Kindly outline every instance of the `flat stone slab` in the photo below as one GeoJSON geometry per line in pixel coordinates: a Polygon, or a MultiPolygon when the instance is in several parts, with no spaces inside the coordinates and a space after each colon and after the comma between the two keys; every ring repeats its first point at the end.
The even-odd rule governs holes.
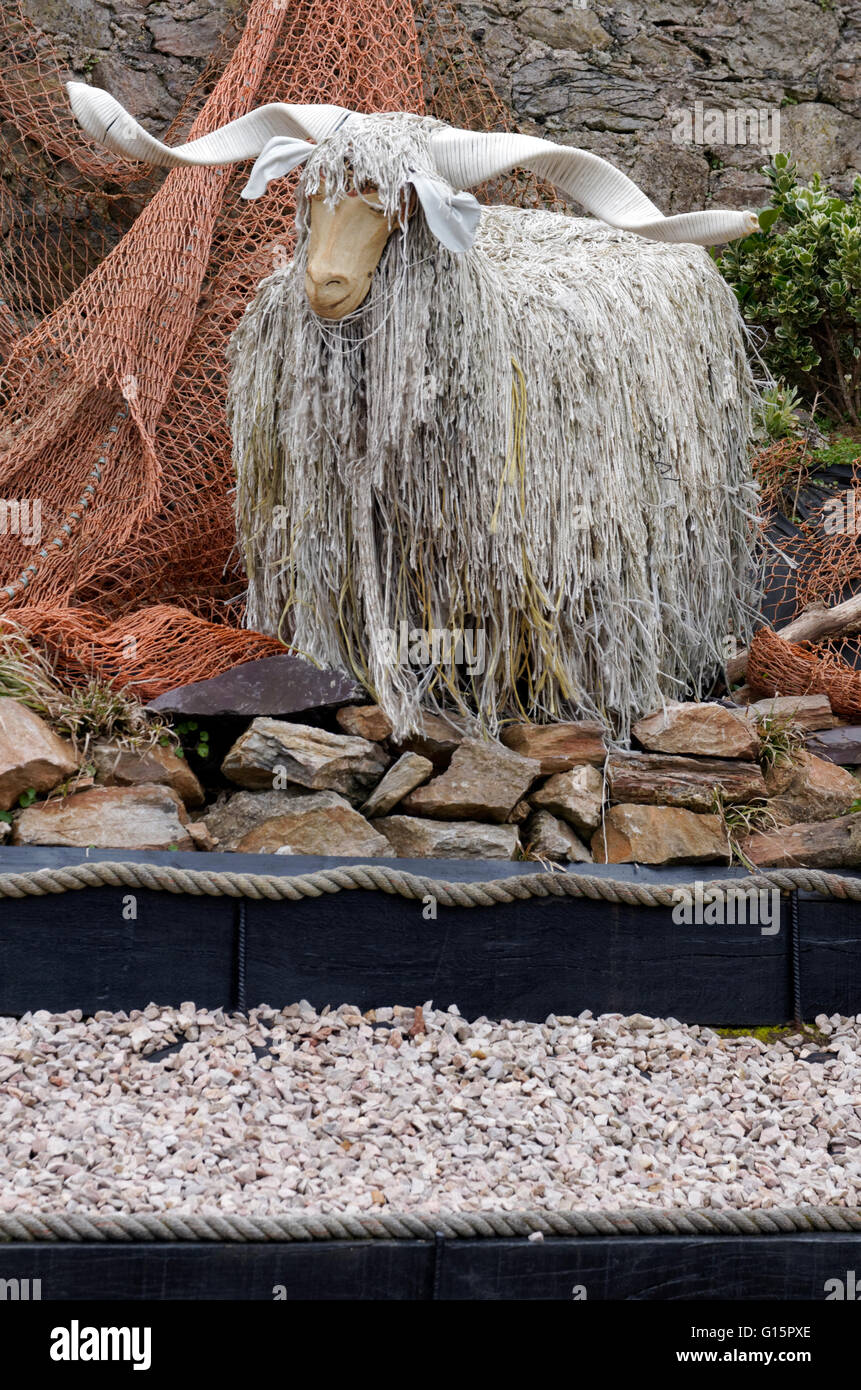
{"type": "Polygon", "coordinates": [[[710,702],[668,702],[665,707],[636,722],[633,727],[633,734],[643,747],[651,751],[675,754],[755,760],[759,750],[759,742],[754,723],[740,711],[732,711],[719,704],[710,702]]]}
{"type": "Polygon", "coordinates": [[[443,821],[397,814],[372,821],[373,828],[385,836],[395,856],[405,858],[512,859],[519,848],[517,829],[512,825],[493,825],[469,821],[443,821]]]}
{"type": "Polygon", "coordinates": [[[607,773],[611,798],[616,802],[666,805],[684,808],[693,811],[713,812],[716,793],[723,804],[744,804],[767,796],[766,782],[758,764],[737,759],[700,758],[631,751],[613,753],[608,760],[607,773]]]}
{"type": "Polygon", "coordinates": [[[510,749],[540,762],[542,774],[554,774],[564,772],[580,764],[589,763],[599,766],[603,764],[606,754],[603,727],[596,721],[585,720],[552,723],[547,725],[515,724],[503,729],[500,735],[501,741],[510,749]]]}
{"type": "Polygon", "coordinates": [[[611,863],[634,862],[646,864],[727,863],[730,857],[729,844],[720,819],[717,815],[698,814],[685,809],[670,807],[633,804],[613,806],[607,813],[604,824],[593,835],[591,847],[595,862],[611,863]]]}
{"type": "Polygon", "coordinates": [[[180,797],[167,785],[142,784],[128,787],[95,787],[58,800],[35,804],[17,815],[13,831],[14,843],[21,845],[56,845],[101,848],[166,849],[191,850],[195,845],[186,827],[187,815],[180,797]]]}
{"type": "Polygon", "coordinates": [[[797,868],[804,867],[823,869],[857,868],[861,863],[861,812],[816,823],[802,823],[754,834],[739,842],[739,849],[744,858],[757,867],[797,868]]]}
{"type": "Polygon", "coordinates": [[[744,715],[754,720],[767,720],[807,732],[833,729],[839,722],[832,712],[829,697],[824,694],[765,698],[743,708],[744,715]]]}
{"type": "Polygon", "coordinates": [[[162,694],[146,707],[155,713],[204,717],[234,716],[251,718],[262,715],[272,717],[337,706],[362,699],[364,691],[351,678],[337,671],[318,668],[306,660],[291,653],[284,653],[244,663],[216,677],[188,684],[162,694]]]}
{"type": "Polygon", "coordinates": [[[818,731],[809,735],[806,740],[806,745],[809,751],[819,757],[844,766],[861,766],[861,727],[853,725],[818,731]]]}

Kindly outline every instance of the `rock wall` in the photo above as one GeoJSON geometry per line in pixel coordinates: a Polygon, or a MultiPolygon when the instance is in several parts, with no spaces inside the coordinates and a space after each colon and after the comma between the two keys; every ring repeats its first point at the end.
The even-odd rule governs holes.
{"type": "MultiPolygon", "coordinates": [[[[765,184],[759,171],[772,141],[797,155],[804,175],[818,169],[845,192],[861,169],[861,6],[857,0],[527,0],[488,0],[484,3],[460,3],[456,8],[479,50],[498,91],[516,112],[522,129],[589,148],[626,168],[668,213],[707,205],[760,205],[765,184]],[[752,131],[744,116],[731,116],[743,134],[727,129],[726,113],[756,112],[752,131]]],[[[156,131],[165,128],[222,37],[231,35],[244,0],[107,0],[23,0],[28,14],[55,42],[74,71],[107,88],[156,131]]]]}
{"type": "Polygon", "coordinates": [[[168,126],[209,59],[235,33],[245,7],[244,0],[111,0],[103,4],[92,0],[23,0],[23,9],[32,22],[42,30],[74,74],[108,90],[156,134],[168,126]]]}
{"type": "Polygon", "coordinates": [[[845,192],[861,169],[861,8],[856,0],[614,0],[591,0],[585,9],[574,0],[548,0],[544,3],[497,0],[459,7],[501,96],[514,108],[524,130],[581,145],[622,165],[669,213],[713,204],[759,206],[765,182],[758,170],[769,155],[759,144],[738,143],[724,113],[756,109],[756,137],[779,138],[779,149],[793,151],[805,176],[818,169],[845,192]]]}

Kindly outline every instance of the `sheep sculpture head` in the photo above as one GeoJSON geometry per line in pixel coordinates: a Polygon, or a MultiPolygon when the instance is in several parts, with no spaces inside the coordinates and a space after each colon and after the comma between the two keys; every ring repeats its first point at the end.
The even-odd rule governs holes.
{"type": "Polygon", "coordinates": [[[298,168],[294,257],[263,280],[230,340],[226,407],[233,440],[238,535],[248,581],[246,620],[260,631],[277,633],[318,663],[354,672],[383,707],[399,737],[417,727],[423,708],[460,709],[495,729],[502,718],[598,717],[624,737],[636,715],[709,683],[731,634],[746,640],[755,601],[755,494],[747,444],[754,391],[736,297],[702,249],[757,230],[754,213],[712,209],[666,217],[625,174],[591,153],[520,134],[474,133],[406,113],[363,115],[335,106],[268,105],[173,150],[152,137],[104,91],[71,83],[71,106],[84,129],[111,150],[164,167],[254,162],[243,196],[257,199],[276,180],[298,168]],[[516,167],[529,168],[595,216],[479,204],[470,190],[516,167]],[[436,636],[469,633],[482,648],[481,666],[437,655],[436,636]]]}
{"type": "Polygon", "coordinates": [[[321,319],[341,320],[363,305],[388,240],[397,229],[404,231],[419,204],[432,234],[456,254],[471,248],[482,210],[466,189],[518,167],[530,168],[610,225],[661,241],[714,245],[751,233],[760,225],[754,212],[717,210],[665,217],[626,175],[592,153],[524,135],[485,134],[448,127],[435,120],[403,113],[366,115],[335,106],[266,105],[199,139],[171,149],[152,137],[107,92],[84,84],[70,82],[67,88],[74,113],[85,131],[112,151],[160,166],[218,165],[256,158],[243,197],[253,199],[265,193],[270,182],[304,165],[299,187],[298,226],[309,231],[305,284],[310,306],[321,319]]]}

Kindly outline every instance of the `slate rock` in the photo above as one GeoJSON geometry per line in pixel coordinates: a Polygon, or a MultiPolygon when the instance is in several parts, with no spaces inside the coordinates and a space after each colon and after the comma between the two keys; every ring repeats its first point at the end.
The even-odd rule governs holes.
{"type": "Polygon", "coordinates": [[[414,752],[429,759],[435,767],[441,770],[447,767],[455,750],[461,743],[465,736],[464,730],[456,720],[426,713],[421,716],[421,726],[418,731],[394,743],[393,746],[398,753],[406,751],[414,752]]]}
{"type": "Polygon", "coordinates": [[[206,827],[219,850],[235,850],[243,838],[254,828],[287,812],[292,808],[298,796],[313,794],[295,786],[288,789],[272,789],[264,791],[240,791],[221,794],[205,818],[206,827]]]}
{"type": "Polygon", "coordinates": [[[245,717],[286,715],[333,707],[361,698],[361,688],[349,677],[337,671],[321,669],[302,658],[287,652],[244,663],[215,677],[181,686],[158,697],[146,707],[153,712],[202,718],[232,716],[245,717]]]}
{"type": "Polygon", "coordinates": [[[765,719],[805,732],[833,729],[839,722],[832,712],[829,698],[825,693],[812,695],[765,698],[745,706],[744,713],[746,717],[760,720],[765,719]]]}
{"type": "Polygon", "coordinates": [[[819,758],[805,750],[800,750],[788,761],[779,761],[766,771],[765,780],[769,797],[769,808],[778,819],[788,824],[825,820],[846,815],[861,794],[858,780],[844,768],[832,762],[819,758]]]}
{"type": "Polygon", "coordinates": [[[527,820],[521,832],[521,842],[533,857],[551,861],[583,863],[592,861],[591,853],[566,821],[558,818],[546,810],[536,810],[527,820]]]}
{"type": "Polygon", "coordinates": [[[361,808],[362,814],[368,817],[387,815],[397,803],[427,780],[433,771],[432,761],[414,753],[406,752],[389,768],[366,802],[361,808]]]}
{"type": "Polygon", "coordinates": [[[188,807],[203,806],[205,799],[200,782],[184,758],[178,756],[171,748],[159,745],[140,751],[122,748],[115,745],[102,743],[94,746],[91,756],[96,768],[96,783],[107,786],[133,786],[145,783],[170,785],[188,807]]]}
{"type": "Polygon", "coordinates": [[[530,797],[533,807],[547,810],[568,822],[580,833],[588,836],[592,834],[600,823],[604,796],[604,783],[602,773],[595,767],[589,764],[583,764],[568,771],[554,775],[530,797]]]}
{"type": "Polygon", "coordinates": [[[347,705],[337,710],[335,717],[338,724],[347,734],[362,737],[370,741],[383,741],[392,734],[392,724],[388,717],[378,705],[373,704],[365,705],[347,705]]]}
{"type": "Polygon", "coordinates": [[[824,821],[795,824],[750,835],[739,842],[739,849],[744,858],[757,867],[838,869],[861,867],[861,812],[824,821]]]}
{"type": "Polygon", "coordinates": [[[553,774],[563,772],[583,763],[602,765],[606,755],[603,726],[597,721],[583,720],[540,725],[532,724],[517,724],[506,727],[501,733],[501,741],[508,747],[524,756],[539,760],[542,774],[553,774]]]}
{"type": "Polygon", "coordinates": [[[850,725],[815,732],[806,738],[806,746],[810,752],[821,758],[843,766],[861,766],[861,726],[850,725]]]}

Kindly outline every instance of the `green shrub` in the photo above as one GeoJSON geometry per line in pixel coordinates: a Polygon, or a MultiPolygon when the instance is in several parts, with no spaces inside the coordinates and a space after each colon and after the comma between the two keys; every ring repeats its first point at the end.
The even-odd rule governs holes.
{"type": "Polygon", "coordinates": [[[735,290],[746,321],[766,327],[770,337],[762,355],[776,375],[798,388],[811,403],[818,395],[820,408],[836,419],[861,424],[861,178],[855,180],[852,195],[847,201],[831,193],[817,173],[807,186],[798,183],[796,165],[789,154],[778,154],[765,171],[772,188],[771,206],[760,214],[762,230],[730,246],[719,259],[719,267],[735,290]]]}

